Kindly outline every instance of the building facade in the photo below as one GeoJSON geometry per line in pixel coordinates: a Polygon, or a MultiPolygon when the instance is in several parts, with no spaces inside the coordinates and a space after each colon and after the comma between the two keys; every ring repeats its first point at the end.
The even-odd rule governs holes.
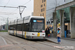
{"type": "Polygon", "coordinates": [[[44,16],[45,18],[45,28],[49,25],[51,24],[51,20],[49,19],[53,19],[53,12],[54,12],[56,7],[67,3],[72,1],[74,0],[34,0],[34,13],[33,11],[34,14],[32,15],[37,16],[44,16]]]}
{"type": "MultiPolygon", "coordinates": [[[[46,0],[34,0],[34,9],[33,16],[43,16],[45,19],[46,21],[46,0]]],[[[46,22],[45,20],[45,24],[46,26],[46,22]]]]}
{"type": "Polygon", "coordinates": [[[0,31],[3,30],[7,30],[7,25],[5,23],[4,25],[0,25],[0,31]]]}
{"type": "Polygon", "coordinates": [[[60,20],[57,22],[60,22],[61,28],[61,35],[62,37],[66,37],[75,38],[75,1],[71,1],[73,2],[70,2],[66,4],[64,4],[60,6],[56,7],[56,19],[60,20]],[[66,34],[65,32],[66,30],[66,34]]]}

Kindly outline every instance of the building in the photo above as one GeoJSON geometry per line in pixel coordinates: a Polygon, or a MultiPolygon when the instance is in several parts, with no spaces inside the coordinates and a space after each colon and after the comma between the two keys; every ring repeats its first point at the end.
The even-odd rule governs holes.
{"type": "Polygon", "coordinates": [[[32,15],[37,16],[44,16],[45,18],[45,28],[49,25],[51,24],[51,20],[49,20],[53,18],[53,12],[54,12],[56,7],[60,5],[66,4],[67,3],[72,1],[74,0],[34,0],[34,13],[33,11],[34,14],[32,15]]]}
{"type": "MultiPolygon", "coordinates": [[[[37,16],[44,16],[44,17],[46,21],[46,0],[34,0],[34,14],[32,15],[37,16]]],[[[46,22],[45,20],[45,24],[46,26],[46,22]]]]}
{"type": "MultiPolygon", "coordinates": [[[[56,10],[53,15],[55,16],[53,16],[54,18],[54,25],[58,25],[57,24],[56,21],[59,22],[60,22],[61,30],[61,37],[64,37],[75,38],[75,1],[73,1],[68,3],[67,3],[56,7],[56,10]],[[66,30],[66,34],[65,32],[66,30]],[[59,20],[56,20],[57,19],[59,20]]],[[[56,32],[56,28],[57,30],[56,26],[54,26],[54,30],[55,28],[54,32],[56,32]]]]}
{"type": "Polygon", "coordinates": [[[0,31],[3,30],[7,30],[7,25],[5,23],[4,25],[0,25],[0,31]]]}

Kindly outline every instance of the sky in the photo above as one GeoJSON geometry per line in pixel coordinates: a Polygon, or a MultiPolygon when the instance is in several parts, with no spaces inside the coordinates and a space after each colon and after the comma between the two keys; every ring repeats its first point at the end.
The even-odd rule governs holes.
{"type": "MultiPolygon", "coordinates": [[[[33,2],[35,1],[31,0],[0,0],[0,6],[10,6],[15,7],[22,6],[26,6],[26,7],[23,12],[22,14],[22,18],[23,17],[27,16],[32,15],[33,9],[33,5],[34,3],[33,2]]],[[[8,8],[0,7],[0,25],[2,25],[6,23],[7,22],[7,18],[8,18],[9,22],[20,18],[19,12],[19,8],[8,8]]]]}
{"type": "MultiPolygon", "coordinates": [[[[34,0],[0,0],[0,6],[12,6],[12,7],[17,7],[22,5],[22,6],[26,6],[26,8],[25,8],[24,12],[22,13],[22,17],[29,16],[29,15],[32,15],[32,12],[33,12],[33,7],[34,7],[34,0]]],[[[3,24],[7,23],[7,18],[8,18],[9,22],[20,18],[20,14],[19,14],[19,8],[5,8],[5,7],[0,7],[0,25],[3,25],[3,24]]],[[[57,5],[58,3],[61,4],[62,3],[62,0],[56,0],[57,1],[57,5]]],[[[53,4],[56,3],[54,2],[55,0],[54,1],[53,0],[50,0],[51,3],[53,1],[53,4],[52,3],[49,4],[52,5],[51,7],[53,6],[53,4]]],[[[63,1],[67,2],[67,1],[71,1],[71,0],[63,0],[63,1]]],[[[48,19],[49,19],[49,18],[48,19]]]]}

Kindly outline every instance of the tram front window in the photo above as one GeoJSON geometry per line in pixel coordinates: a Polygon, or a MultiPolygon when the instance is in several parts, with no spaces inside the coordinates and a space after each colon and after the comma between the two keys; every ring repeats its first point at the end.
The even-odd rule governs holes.
{"type": "Polygon", "coordinates": [[[37,32],[42,32],[40,31],[44,30],[44,22],[34,22],[32,25],[32,31],[37,32]]]}

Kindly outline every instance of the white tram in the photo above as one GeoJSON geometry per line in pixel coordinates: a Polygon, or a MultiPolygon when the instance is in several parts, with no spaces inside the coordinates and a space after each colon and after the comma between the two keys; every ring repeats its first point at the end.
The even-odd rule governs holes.
{"type": "Polygon", "coordinates": [[[14,21],[9,23],[8,32],[8,33],[13,35],[22,37],[28,39],[45,39],[45,20],[43,16],[28,16],[21,19],[18,19],[14,21]]]}

